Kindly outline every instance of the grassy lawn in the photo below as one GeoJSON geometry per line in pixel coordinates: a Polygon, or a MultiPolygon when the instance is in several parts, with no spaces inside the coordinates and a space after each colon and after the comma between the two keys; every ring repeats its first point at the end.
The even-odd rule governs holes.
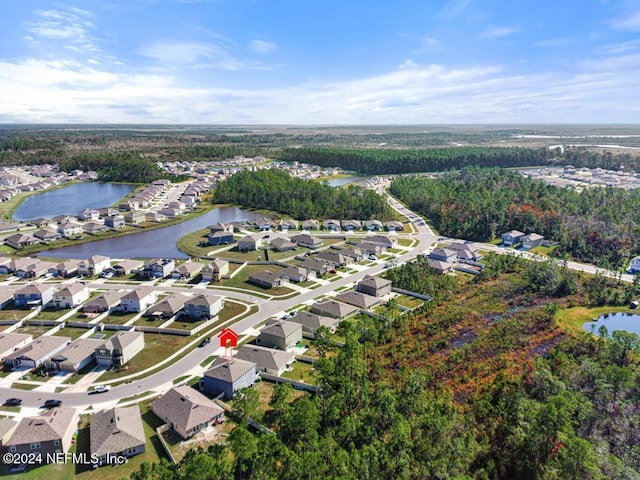
{"type": "Polygon", "coordinates": [[[219,314],[219,321],[224,322],[242,313],[246,310],[247,306],[243,304],[230,300],[226,299],[224,303],[224,307],[219,314]]]}
{"type": "Polygon", "coordinates": [[[139,319],[134,322],[133,325],[140,326],[145,326],[158,327],[162,324],[168,320],[168,318],[157,317],[155,316],[142,315],[139,319]]]}
{"type": "MultiPolygon", "coordinates": [[[[29,468],[24,472],[11,475],[2,475],[3,480],[41,480],[45,479],[58,480],[73,480],[75,478],[75,465],[70,461],[66,463],[55,463],[29,468]]],[[[76,452],[76,445],[72,444],[69,452],[76,452]]],[[[5,466],[3,465],[1,472],[9,471],[4,470],[5,466]]]]}
{"type": "Polygon", "coordinates": [[[145,345],[144,349],[129,361],[125,368],[118,370],[110,370],[104,373],[100,378],[105,381],[111,380],[138,373],[157,364],[159,359],[163,359],[169,356],[191,341],[192,337],[184,336],[155,334],[145,333],[144,337],[145,345]]]}
{"type": "Polygon", "coordinates": [[[414,297],[403,295],[399,295],[396,298],[398,304],[412,309],[418,307],[425,301],[414,297]]]}
{"type": "Polygon", "coordinates": [[[202,242],[207,243],[207,236],[210,232],[208,228],[204,228],[190,233],[178,239],[177,243],[178,249],[193,257],[202,257],[207,256],[208,252],[221,246],[212,246],[208,245],[202,246],[199,244],[202,242]]]}
{"type": "Polygon", "coordinates": [[[127,313],[129,312],[113,312],[103,319],[102,323],[109,324],[114,324],[123,325],[138,314],[135,312],[127,313]]]}
{"type": "Polygon", "coordinates": [[[539,246],[530,250],[530,252],[536,254],[545,256],[549,256],[554,249],[554,247],[551,247],[539,246]]]}
{"type": "Polygon", "coordinates": [[[291,371],[283,373],[283,377],[298,381],[302,381],[311,384],[315,384],[316,378],[316,374],[315,370],[312,365],[304,362],[297,361],[292,364],[293,370],[291,371]]]}
{"type": "Polygon", "coordinates": [[[282,267],[275,265],[247,265],[244,269],[239,272],[233,279],[226,279],[221,282],[222,286],[233,287],[248,290],[250,290],[269,295],[285,295],[290,293],[293,291],[285,286],[278,289],[265,289],[248,283],[249,276],[263,270],[274,272],[274,273],[282,269],[282,267]]]}
{"type": "Polygon", "coordinates": [[[39,385],[20,383],[16,382],[12,384],[11,388],[16,389],[23,390],[27,390],[27,391],[35,389],[39,385]]]}
{"type": "Polygon", "coordinates": [[[69,337],[73,340],[77,339],[77,338],[86,333],[89,329],[69,327],[65,327],[54,333],[52,335],[57,336],[69,337]]]}
{"type": "Polygon", "coordinates": [[[405,247],[410,247],[414,244],[414,240],[413,239],[405,238],[398,238],[397,241],[398,245],[405,247]]]}
{"type": "Polygon", "coordinates": [[[188,317],[183,315],[179,317],[179,318],[168,325],[168,328],[176,328],[181,329],[192,330],[197,327],[203,324],[206,320],[201,320],[188,317]]]}
{"type": "Polygon", "coordinates": [[[8,307],[0,310],[0,320],[12,320],[16,319],[17,320],[21,319],[31,312],[29,309],[24,309],[12,307],[8,307]]]}
{"type": "Polygon", "coordinates": [[[630,309],[627,307],[609,307],[606,306],[602,307],[593,308],[585,307],[577,307],[561,310],[557,312],[555,319],[560,327],[571,333],[578,333],[587,331],[583,329],[583,324],[591,321],[606,313],[620,312],[631,313],[635,313],[635,311],[630,309]]]}
{"type": "MultiPolygon", "coordinates": [[[[219,258],[236,260],[247,261],[265,261],[265,254],[263,249],[256,250],[247,252],[238,252],[235,248],[227,250],[214,254],[213,256],[219,258]]],[[[209,247],[210,252],[213,248],[209,247]]]]}
{"type": "Polygon", "coordinates": [[[33,335],[34,338],[42,335],[48,331],[50,327],[30,326],[25,326],[15,330],[15,333],[20,333],[29,334],[33,335]]]}
{"type": "Polygon", "coordinates": [[[37,316],[36,316],[31,320],[58,320],[60,317],[69,312],[69,309],[60,309],[60,310],[52,308],[47,308],[40,311],[37,316]]]}
{"type": "MultiPolygon", "coordinates": [[[[140,406],[146,440],[145,452],[139,455],[130,458],[126,464],[118,466],[106,466],[98,468],[94,470],[90,468],[88,470],[78,467],[73,478],[83,480],[119,480],[123,478],[128,478],[133,471],[138,470],[143,462],[158,463],[162,458],[166,458],[166,454],[156,434],[155,429],[163,423],[151,410],[147,402],[143,402],[140,406]]],[[[89,431],[88,426],[79,431],[78,440],[78,450],[88,452],[89,442],[89,431]]],[[[53,479],[58,477],[48,477],[53,479]]]]}

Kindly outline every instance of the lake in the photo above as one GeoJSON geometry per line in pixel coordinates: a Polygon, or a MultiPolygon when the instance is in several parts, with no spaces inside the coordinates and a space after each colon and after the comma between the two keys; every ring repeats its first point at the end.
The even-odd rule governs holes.
{"type": "Polygon", "coordinates": [[[600,326],[604,325],[610,333],[617,330],[621,330],[640,335],[640,314],[632,314],[621,312],[619,312],[601,315],[597,321],[585,323],[583,326],[586,331],[597,334],[600,326]]]}
{"type": "Polygon", "coordinates": [[[219,222],[226,223],[237,221],[263,219],[264,215],[248,211],[235,207],[220,207],[212,210],[200,216],[187,221],[169,226],[113,238],[84,243],[73,246],[43,251],[38,255],[54,257],[82,259],[96,254],[108,256],[112,258],[187,258],[188,256],[179,250],[176,245],[177,240],[187,234],[219,222]]]}
{"type": "Polygon", "coordinates": [[[57,215],[76,215],[79,210],[87,208],[97,209],[110,206],[134,190],[135,186],[128,184],[122,184],[91,182],[73,184],[66,187],[44,192],[30,196],[17,208],[13,215],[13,219],[17,221],[27,221],[42,217],[50,218],[57,215]]]}

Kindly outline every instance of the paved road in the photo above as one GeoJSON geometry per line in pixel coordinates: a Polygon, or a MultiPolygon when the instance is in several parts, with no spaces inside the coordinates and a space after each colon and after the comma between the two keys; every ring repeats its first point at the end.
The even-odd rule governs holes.
{"type": "MultiPolygon", "coordinates": [[[[96,403],[111,402],[130,397],[152,390],[170,388],[173,379],[180,377],[212,355],[217,349],[216,341],[204,347],[195,349],[166,368],[145,378],[114,387],[108,392],[91,395],[85,392],[63,393],[51,393],[0,388],[0,403],[11,397],[20,397],[23,401],[23,406],[38,407],[47,399],[54,398],[62,400],[64,406],[85,407],[96,403]]],[[[288,299],[266,301],[247,293],[207,289],[209,291],[232,298],[258,303],[260,310],[255,313],[228,326],[239,332],[247,331],[267,319],[293,307],[317,297],[331,293],[337,288],[358,282],[366,275],[374,275],[385,269],[382,263],[345,277],[340,278],[326,285],[288,299]]],[[[404,207],[392,198],[388,197],[392,207],[412,220],[418,231],[411,236],[418,240],[418,244],[410,250],[398,257],[398,263],[409,261],[424,251],[437,239],[424,220],[404,207]]],[[[97,288],[131,289],[133,285],[109,283],[97,283],[88,285],[97,288]]],[[[185,291],[179,287],[158,287],[168,291],[185,291]]]]}

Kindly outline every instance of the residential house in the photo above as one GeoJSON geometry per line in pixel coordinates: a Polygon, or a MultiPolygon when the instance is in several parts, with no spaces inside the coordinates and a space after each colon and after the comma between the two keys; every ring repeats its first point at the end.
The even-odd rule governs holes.
{"type": "Polygon", "coordinates": [[[203,263],[197,262],[187,261],[174,269],[170,275],[171,278],[181,280],[186,280],[190,279],[194,277],[201,271],[203,267],[203,263]]]}
{"type": "Polygon", "coordinates": [[[126,201],[121,202],[118,206],[119,210],[124,211],[131,211],[138,210],[139,208],[139,203],[137,200],[129,199],[124,200],[126,201]]]}
{"type": "Polygon", "coordinates": [[[103,232],[109,229],[110,228],[103,223],[95,222],[88,222],[83,225],[83,231],[89,234],[94,235],[98,233],[103,232]]]}
{"type": "Polygon", "coordinates": [[[325,230],[336,231],[340,231],[340,221],[335,219],[330,219],[323,221],[323,229],[325,230]]]}
{"type": "Polygon", "coordinates": [[[32,224],[37,227],[43,229],[49,228],[53,228],[56,226],[56,222],[54,220],[47,218],[40,217],[33,220],[30,220],[29,223],[32,224]]]}
{"type": "Polygon", "coordinates": [[[59,233],[54,231],[43,229],[44,230],[39,230],[33,233],[33,236],[39,240],[45,243],[60,240],[63,236],[59,233]]]}
{"type": "Polygon", "coordinates": [[[121,367],[127,363],[138,353],[144,348],[144,333],[136,331],[120,331],[105,341],[95,351],[95,357],[98,365],[110,367],[121,367]]]}
{"type": "Polygon", "coordinates": [[[428,258],[444,262],[451,263],[455,263],[457,257],[456,252],[447,248],[435,248],[430,254],[429,252],[428,258]]]}
{"type": "Polygon", "coordinates": [[[152,411],[174,431],[184,439],[188,439],[206,427],[222,422],[224,418],[224,410],[193,388],[185,386],[171,388],[166,394],[152,402],[151,407],[152,411]]]}
{"type": "Polygon", "coordinates": [[[63,225],[69,223],[73,221],[73,217],[66,215],[57,215],[52,218],[56,223],[58,225],[63,225]]]}
{"type": "Polygon", "coordinates": [[[163,278],[168,277],[175,268],[175,261],[172,259],[166,259],[155,259],[145,264],[142,271],[142,278],[147,279],[163,278]]]}
{"type": "Polygon", "coordinates": [[[105,342],[97,339],[91,339],[79,338],[62,350],[53,356],[46,362],[47,366],[54,368],[59,371],[76,372],[93,362],[95,358],[95,350],[105,342]]]}
{"type": "Polygon", "coordinates": [[[77,219],[83,221],[95,221],[99,219],[100,217],[100,213],[98,210],[94,209],[83,209],[78,211],[77,215],[77,219]]]}
{"type": "Polygon", "coordinates": [[[317,276],[321,276],[325,274],[329,270],[330,266],[328,263],[318,259],[313,258],[309,258],[304,260],[297,264],[298,267],[304,268],[309,271],[315,272],[317,276]]]}
{"type": "Polygon", "coordinates": [[[395,221],[390,221],[386,222],[385,227],[388,231],[400,231],[404,230],[404,226],[401,222],[395,221]]]}
{"type": "Polygon", "coordinates": [[[302,247],[314,249],[320,248],[323,244],[322,240],[316,237],[306,234],[301,234],[290,237],[290,240],[295,243],[302,247]]]}
{"type": "Polygon", "coordinates": [[[299,223],[297,220],[291,219],[285,219],[281,221],[279,225],[279,229],[284,231],[295,230],[298,228],[299,223]]]}
{"type": "Polygon", "coordinates": [[[501,237],[503,246],[507,246],[508,247],[517,245],[525,234],[522,232],[515,230],[510,231],[502,234],[501,237]]]}
{"type": "Polygon", "coordinates": [[[68,452],[72,444],[73,438],[77,429],[78,417],[75,409],[68,407],[56,407],[36,416],[26,417],[22,419],[5,445],[7,452],[17,454],[40,454],[44,464],[55,458],[52,454],[68,452]]]}
{"type": "Polygon", "coordinates": [[[544,237],[536,233],[531,233],[526,235],[521,238],[522,246],[523,250],[529,250],[536,247],[541,246],[544,239],[544,237]]]}
{"type": "Polygon", "coordinates": [[[217,232],[207,234],[207,244],[211,246],[222,245],[230,244],[234,242],[234,237],[232,232],[226,231],[215,231],[217,232]]]}
{"type": "Polygon", "coordinates": [[[146,220],[146,214],[143,212],[136,211],[132,211],[130,212],[125,214],[124,216],[125,222],[130,224],[137,225],[145,222],[146,220]]]}
{"type": "Polygon", "coordinates": [[[303,311],[299,311],[293,316],[288,318],[288,321],[300,324],[302,327],[303,334],[306,333],[311,335],[315,335],[316,331],[323,326],[327,328],[334,333],[341,319],[318,315],[313,313],[303,311]]]}
{"type": "Polygon", "coordinates": [[[286,350],[295,346],[302,338],[302,327],[300,324],[288,321],[275,319],[268,319],[266,325],[260,332],[260,334],[256,340],[256,343],[263,346],[277,348],[281,350],[286,350]]]}
{"type": "Polygon", "coordinates": [[[292,242],[285,238],[277,238],[269,242],[274,250],[279,252],[288,251],[294,251],[297,247],[296,243],[292,242]]]}
{"type": "Polygon", "coordinates": [[[282,269],[276,274],[279,276],[288,280],[289,281],[298,283],[305,282],[311,279],[316,279],[316,273],[308,270],[302,267],[296,266],[291,266],[282,269]]]}
{"type": "Polygon", "coordinates": [[[53,285],[43,284],[29,284],[15,292],[13,297],[16,307],[22,307],[45,306],[53,300],[55,289],[53,285]]]}
{"type": "Polygon", "coordinates": [[[215,259],[209,263],[204,265],[202,271],[202,280],[209,282],[212,280],[218,281],[229,274],[229,262],[225,260],[221,259],[215,259]]]}
{"type": "Polygon", "coordinates": [[[161,214],[165,216],[170,218],[174,218],[178,216],[182,213],[182,210],[178,209],[179,208],[171,207],[168,206],[163,208],[158,212],[161,214]]]}
{"type": "Polygon", "coordinates": [[[454,269],[454,264],[449,262],[438,260],[431,258],[427,258],[428,266],[436,270],[441,274],[450,272],[454,269]]]}
{"type": "Polygon", "coordinates": [[[224,301],[223,297],[211,294],[212,293],[205,292],[188,299],[184,305],[184,311],[187,316],[200,319],[209,319],[217,316],[224,306],[224,301]]]}
{"type": "Polygon", "coordinates": [[[131,274],[140,269],[144,267],[144,262],[137,260],[130,259],[126,259],[119,262],[112,266],[115,275],[119,276],[123,276],[131,274]]]}
{"type": "Polygon", "coordinates": [[[115,229],[124,227],[125,225],[125,218],[121,215],[117,214],[115,215],[111,215],[104,218],[104,224],[108,227],[115,229]]]}
{"type": "Polygon", "coordinates": [[[150,307],[147,313],[151,316],[165,318],[170,318],[178,314],[183,308],[186,301],[190,298],[185,295],[178,293],[167,296],[150,307]]]}
{"type": "Polygon", "coordinates": [[[167,220],[167,218],[165,215],[155,212],[145,212],[144,217],[146,222],[152,222],[159,223],[163,222],[167,220]]]}
{"type": "Polygon", "coordinates": [[[379,231],[383,229],[383,225],[381,221],[377,220],[368,220],[364,222],[364,229],[368,231],[379,231]]]}
{"type": "Polygon", "coordinates": [[[108,217],[119,215],[119,213],[117,209],[107,207],[105,208],[98,208],[98,211],[101,217],[105,218],[108,217]]]}
{"type": "Polygon", "coordinates": [[[62,236],[66,237],[70,237],[79,235],[83,233],[83,229],[82,225],[73,222],[69,222],[64,224],[60,224],[58,227],[58,231],[62,236]]]}
{"type": "Polygon", "coordinates": [[[157,292],[151,287],[140,286],[121,297],[120,310],[127,312],[140,312],[145,310],[157,301],[157,292]]]}
{"type": "Polygon", "coordinates": [[[630,267],[629,268],[629,272],[632,273],[640,272],[640,256],[635,256],[631,261],[630,267]]]}
{"type": "Polygon", "coordinates": [[[83,305],[83,312],[88,313],[101,313],[109,311],[120,305],[121,297],[125,294],[110,289],[101,295],[90,300],[83,305]]]}
{"type": "Polygon", "coordinates": [[[33,341],[33,337],[31,334],[13,333],[6,333],[0,332],[0,362],[4,363],[7,356],[25,346],[33,341]]]}
{"type": "Polygon", "coordinates": [[[356,249],[357,248],[362,251],[364,255],[368,256],[375,255],[379,255],[385,251],[384,245],[366,240],[361,242],[356,245],[356,249]]]}
{"type": "Polygon", "coordinates": [[[0,419],[0,453],[6,453],[5,445],[17,427],[18,423],[10,418],[4,417],[0,419]]]}
{"type": "Polygon", "coordinates": [[[309,219],[302,222],[301,226],[302,230],[308,230],[306,231],[314,230],[318,230],[319,228],[319,224],[318,220],[309,219]]]}
{"type": "Polygon", "coordinates": [[[289,370],[295,359],[294,353],[253,345],[244,345],[238,348],[235,358],[249,362],[255,363],[257,372],[265,372],[272,375],[281,376],[285,371],[289,370]]]}
{"type": "Polygon", "coordinates": [[[53,304],[56,308],[60,309],[73,308],[80,305],[89,298],[89,290],[85,285],[78,283],[72,283],[62,287],[54,293],[53,300],[53,304]]]}
{"type": "Polygon", "coordinates": [[[211,368],[205,372],[202,381],[202,389],[207,392],[216,395],[223,394],[224,398],[231,399],[238,390],[252,386],[257,379],[256,364],[236,358],[228,359],[219,356],[213,363],[211,368]]]}
{"type": "Polygon", "coordinates": [[[54,268],[56,264],[52,262],[49,262],[36,260],[36,261],[25,267],[17,269],[15,272],[15,275],[21,278],[39,278],[49,273],[49,268],[54,268]]]}
{"type": "Polygon", "coordinates": [[[26,246],[33,245],[41,242],[38,239],[31,235],[18,233],[5,238],[5,243],[15,249],[20,249],[26,246]]]}
{"type": "Polygon", "coordinates": [[[233,233],[234,231],[234,227],[232,224],[220,223],[220,222],[215,224],[208,227],[210,231],[210,233],[221,232],[228,232],[233,233]]]}
{"type": "Polygon", "coordinates": [[[52,336],[41,336],[31,342],[23,347],[6,356],[5,363],[10,365],[14,368],[36,368],[42,364],[51,357],[65,348],[72,340],[68,337],[52,336]]]}
{"type": "Polygon", "coordinates": [[[264,219],[258,221],[256,225],[258,230],[261,231],[270,231],[274,226],[275,228],[275,223],[270,219],[266,218],[262,218],[264,219]]]}
{"type": "Polygon", "coordinates": [[[115,407],[97,412],[90,416],[89,439],[89,451],[91,458],[97,460],[97,465],[109,464],[108,459],[117,456],[129,458],[145,452],[146,437],[138,404],[130,407],[115,407]]]}
{"type": "Polygon", "coordinates": [[[13,303],[14,289],[0,285],[0,309],[6,308],[13,303]]]}
{"type": "Polygon", "coordinates": [[[364,257],[364,251],[359,248],[339,248],[339,253],[345,256],[350,258],[352,262],[357,262],[361,261],[364,257]]]}
{"type": "Polygon", "coordinates": [[[358,220],[353,219],[351,220],[343,220],[342,223],[342,229],[345,231],[349,231],[360,230],[362,227],[362,223],[358,220]]]}
{"type": "Polygon", "coordinates": [[[335,297],[336,300],[355,306],[361,309],[368,310],[380,304],[382,302],[378,297],[369,295],[358,291],[346,291],[338,294],[335,297]]]}
{"type": "Polygon", "coordinates": [[[333,251],[321,251],[316,254],[315,258],[331,265],[335,267],[343,267],[352,262],[351,258],[345,256],[340,253],[333,251]]]}
{"type": "Polygon", "coordinates": [[[397,242],[395,238],[390,237],[386,235],[371,235],[373,236],[368,236],[366,241],[373,243],[377,243],[383,245],[385,249],[391,248],[395,247],[397,242]]]}
{"type": "Polygon", "coordinates": [[[238,251],[243,252],[253,251],[258,249],[262,245],[262,240],[254,238],[251,236],[247,235],[238,240],[237,247],[238,251]]]}
{"type": "Polygon", "coordinates": [[[73,259],[69,259],[55,265],[55,267],[49,269],[49,273],[52,273],[52,275],[60,277],[69,277],[77,275],[78,266],[80,261],[73,259]]]}
{"type": "Polygon", "coordinates": [[[454,242],[449,245],[445,249],[455,252],[457,260],[462,263],[469,262],[477,262],[483,258],[483,255],[479,253],[479,248],[475,245],[463,242],[454,242]]]}
{"type": "Polygon", "coordinates": [[[110,258],[105,256],[97,255],[93,255],[88,259],[84,259],[79,262],[78,267],[78,275],[92,276],[99,275],[106,269],[110,268],[110,258]]]}
{"type": "Polygon", "coordinates": [[[358,312],[358,308],[351,305],[336,301],[334,300],[326,299],[315,303],[311,308],[311,312],[320,315],[340,319],[344,319],[358,312]]]}
{"type": "Polygon", "coordinates": [[[250,275],[249,274],[248,282],[258,286],[262,288],[269,289],[275,289],[280,287],[285,281],[283,278],[272,272],[265,270],[263,270],[250,275]]]}
{"type": "Polygon", "coordinates": [[[392,285],[392,281],[378,277],[366,275],[364,279],[359,282],[357,286],[357,290],[365,294],[377,297],[383,297],[391,293],[392,285]]]}

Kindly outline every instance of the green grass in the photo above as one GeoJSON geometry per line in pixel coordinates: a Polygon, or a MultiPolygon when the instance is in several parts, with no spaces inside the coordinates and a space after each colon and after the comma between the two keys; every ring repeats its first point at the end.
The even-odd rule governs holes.
{"type": "Polygon", "coordinates": [[[40,385],[29,384],[14,382],[11,387],[12,388],[14,389],[25,390],[29,391],[34,389],[40,385]]]}
{"type": "Polygon", "coordinates": [[[88,329],[80,328],[69,327],[65,327],[54,333],[52,335],[57,336],[69,337],[73,340],[77,339],[77,338],[86,333],[87,333],[88,329]]]}
{"type": "Polygon", "coordinates": [[[571,333],[577,333],[584,332],[583,324],[589,322],[593,321],[603,314],[618,312],[633,313],[635,312],[627,307],[617,307],[605,306],[603,307],[590,308],[588,307],[578,307],[563,309],[557,312],[555,318],[556,321],[560,327],[571,333]]]}
{"type": "Polygon", "coordinates": [[[114,324],[123,325],[135,317],[139,313],[135,312],[128,313],[122,312],[112,312],[111,314],[104,318],[101,323],[110,324],[114,324]]]}
{"type": "Polygon", "coordinates": [[[206,245],[207,239],[207,235],[209,232],[209,228],[205,228],[190,233],[178,239],[177,244],[179,250],[193,257],[206,257],[210,251],[221,247],[219,246],[214,246],[206,245]],[[204,246],[199,245],[201,242],[205,242],[204,246]]]}
{"type": "Polygon", "coordinates": [[[200,362],[200,366],[204,368],[208,367],[217,357],[216,355],[212,355],[208,357],[204,360],[205,361],[200,362]]]}
{"type": "Polygon", "coordinates": [[[160,360],[169,356],[194,339],[187,336],[153,334],[145,333],[144,337],[145,345],[144,349],[131,359],[125,368],[110,370],[106,372],[100,377],[101,381],[108,381],[135,374],[154,366],[160,360]]]}
{"type": "Polygon", "coordinates": [[[395,297],[398,304],[412,309],[417,307],[423,304],[425,301],[418,298],[404,295],[400,295],[395,297]]]}
{"type": "Polygon", "coordinates": [[[35,340],[35,338],[42,335],[47,332],[50,328],[48,327],[33,326],[27,325],[29,326],[24,326],[15,330],[15,333],[32,334],[35,340]]]}
{"type": "Polygon", "coordinates": [[[414,240],[413,239],[403,238],[398,238],[397,241],[398,245],[405,247],[409,247],[413,246],[414,242],[414,240]]]}
{"type": "Polygon", "coordinates": [[[34,320],[44,320],[48,321],[53,320],[58,320],[60,317],[69,312],[69,309],[62,309],[60,310],[52,308],[47,308],[40,311],[37,316],[31,319],[34,320]]]}
{"type": "Polygon", "coordinates": [[[536,254],[545,256],[549,256],[554,249],[554,247],[551,247],[539,246],[530,250],[530,252],[536,254]]]}
{"type": "Polygon", "coordinates": [[[293,380],[300,381],[311,384],[315,384],[316,378],[316,373],[312,365],[304,362],[297,361],[292,364],[293,370],[289,372],[285,372],[282,376],[293,380]]]}
{"type": "Polygon", "coordinates": [[[265,289],[248,283],[249,276],[263,270],[274,272],[274,273],[282,269],[282,267],[275,265],[247,265],[244,269],[239,272],[233,279],[226,279],[221,282],[222,286],[239,288],[246,290],[250,290],[269,295],[277,295],[279,296],[286,295],[293,292],[292,290],[286,287],[281,287],[278,289],[265,289]]]}
{"type": "Polygon", "coordinates": [[[13,319],[19,320],[26,316],[26,315],[30,313],[30,309],[23,309],[10,306],[1,310],[0,311],[0,320],[15,320],[13,319]]]}

